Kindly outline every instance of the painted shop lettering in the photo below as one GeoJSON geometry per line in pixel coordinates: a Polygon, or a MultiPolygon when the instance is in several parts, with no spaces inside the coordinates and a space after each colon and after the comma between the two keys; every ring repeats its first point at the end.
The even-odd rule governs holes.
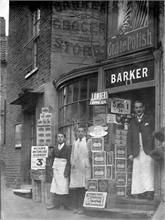
{"type": "Polygon", "coordinates": [[[132,33],[119,37],[113,38],[109,41],[107,49],[108,55],[110,57],[118,56],[121,54],[140,49],[145,47],[152,46],[152,33],[150,29],[148,28],[146,29],[140,30],[136,32],[132,33]]]}
{"type": "Polygon", "coordinates": [[[53,20],[53,26],[55,30],[70,31],[74,32],[91,33],[96,33],[94,34],[100,33],[104,33],[105,29],[105,27],[104,23],[94,22],[89,22],[91,23],[84,21],[80,22],[82,21],[70,20],[65,20],[56,18],[54,19],[53,20]]]}
{"type": "Polygon", "coordinates": [[[140,68],[127,71],[122,72],[117,74],[111,74],[111,84],[116,83],[122,82],[130,80],[138,79],[143,78],[147,78],[148,76],[148,68],[146,67],[142,68],[140,68]]]}
{"type": "Polygon", "coordinates": [[[61,38],[55,38],[55,40],[53,46],[55,51],[57,52],[69,54],[76,56],[93,56],[98,57],[96,56],[103,55],[104,53],[104,46],[102,46],[98,44],[94,44],[91,46],[88,44],[84,44],[74,43],[66,41],[61,38]]]}

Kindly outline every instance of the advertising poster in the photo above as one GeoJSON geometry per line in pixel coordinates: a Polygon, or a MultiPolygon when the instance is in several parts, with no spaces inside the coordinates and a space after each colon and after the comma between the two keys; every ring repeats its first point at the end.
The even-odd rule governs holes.
{"type": "Polygon", "coordinates": [[[92,138],[92,151],[103,151],[104,149],[104,139],[100,137],[101,138],[92,138]]]}
{"type": "Polygon", "coordinates": [[[113,98],[112,100],[111,98],[111,113],[120,114],[130,114],[131,112],[131,101],[129,100],[121,99],[117,98],[113,98]]]}
{"type": "Polygon", "coordinates": [[[32,170],[45,169],[46,161],[47,156],[48,158],[48,146],[32,146],[31,151],[31,168],[32,170]]]}
{"type": "Polygon", "coordinates": [[[93,178],[96,179],[105,179],[106,177],[106,166],[93,166],[93,178]]]}
{"type": "Polygon", "coordinates": [[[83,206],[86,207],[101,208],[105,208],[107,193],[105,192],[89,192],[87,191],[85,195],[83,206]]]}

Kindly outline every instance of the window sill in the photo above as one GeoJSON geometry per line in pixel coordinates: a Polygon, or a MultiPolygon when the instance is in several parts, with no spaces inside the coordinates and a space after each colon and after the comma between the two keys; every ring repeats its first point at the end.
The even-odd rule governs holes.
{"type": "Polygon", "coordinates": [[[27,74],[25,75],[25,79],[29,78],[29,77],[38,71],[38,67],[35,67],[34,69],[27,74]]]}

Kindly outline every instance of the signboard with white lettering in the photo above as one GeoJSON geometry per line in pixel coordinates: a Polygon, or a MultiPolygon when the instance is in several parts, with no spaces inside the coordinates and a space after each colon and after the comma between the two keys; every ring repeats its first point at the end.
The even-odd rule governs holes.
{"type": "Polygon", "coordinates": [[[112,58],[138,51],[153,47],[155,42],[154,28],[153,3],[150,1],[143,0],[139,1],[133,1],[129,0],[127,1],[114,1],[111,3],[111,7],[109,7],[108,27],[109,29],[108,33],[107,46],[107,54],[108,58],[112,58]]]}
{"type": "Polygon", "coordinates": [[[87,191],[85,195],[83,206],[86,207],[101,208],[105,208],[107,193],[105,192],[89,192],[87,191]]]}
{"type": "Polygon", "coordinates": [[[139,63],[135,63],[128,65],[115,68],[106,70],[106,88],[112,88],[120,86],[138,83],[154,80],[154,64],[153,60],[149,60],[151,61],[146,61],[139,63]]]}
{"type": "Polygon", "coordinates": [[[90,105],[100,105],[108,103],[107,102],[108,97],[108,93],[105,91],[103,92],[98,92],[92,93],[90,103],[90,105]]]}

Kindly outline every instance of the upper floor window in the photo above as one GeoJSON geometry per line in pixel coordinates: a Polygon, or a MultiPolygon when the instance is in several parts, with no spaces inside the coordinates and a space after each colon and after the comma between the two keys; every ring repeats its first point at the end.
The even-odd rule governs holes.
{"type": "Polygon", "coordinates": [[[40,30],[40,24],[41,12],[39,8],[35,8],[37,9],[33,10],[29,18],[29,40],[27,44],[25,46],[25,56],[27,60],[25,72],[24,74],[26,79],[36,72],[38,69],[38,45],[40,30]]]}

